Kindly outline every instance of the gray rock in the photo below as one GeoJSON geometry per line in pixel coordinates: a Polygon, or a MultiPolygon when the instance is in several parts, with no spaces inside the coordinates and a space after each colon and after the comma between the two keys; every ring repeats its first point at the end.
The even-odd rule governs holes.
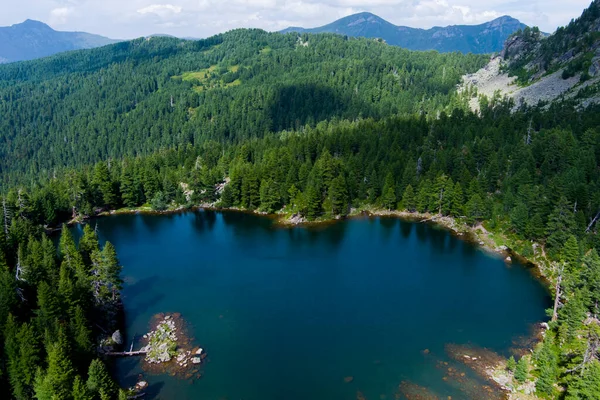
{"type": "Polygon", "coordinates": [[[115,343],[120,345],[123,344],[123,339],[119,329],[112,334],[112,339],[114,342],[115,343]]]}
{"type": "Polygon", "coordinates": [[[201,362],[201,358],[199,357],[195,357],[191,359],[192,363],[195,364],[200,364],[201,362]]]}
{"type": "Polygon", "coordinates": [[[592,59],[592,62],[590,67],[588,71],[588,74],[592,77],[594,77],[600,74],[600,57],[596,57],[592,59]]]}

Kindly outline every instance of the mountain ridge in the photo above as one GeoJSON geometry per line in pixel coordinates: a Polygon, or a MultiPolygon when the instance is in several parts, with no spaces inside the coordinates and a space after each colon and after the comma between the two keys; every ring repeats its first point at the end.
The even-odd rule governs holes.
{"type": "Polygon", "coordinates": [[[45,23],[35,20],[27,19],[20,23],[5,27],[0,27],[0,63],[6,63],[29,60],[40,58],[52,55],[60,52],[98,47],[119,42],[119,40],[111,39],[106,37],[85,32],[75,32],[59,31],[55,30],[45,23]]]}
{"type": "Polygon", "coordinates": [[[429,29],[415,28],[404,26],[397,26],[370,12],[362,12],[342,18],[324,26],[313,28],[289,27],[279,32],[284,33],[333,33],[356,37],[377,38],[385,40],[388,44],[414,50],[436,50],[442,52],[459,51],[465,53],[488,53],[497,52],[501,50],[505,40],[514,32],[527,26],[518,20],[507,15],[499,17],[483,24],[475,25],[452,25],[444,27],[436,26],[429,29]]]}
{"type": "MultiPolygon", "coordinates": [[[[557,101],[574,101],[577,106],[584,108],[591,104],[600,104],[600,0],[594,0],[579,18],[573,20],[567,26],[558,28],[554,34],[545,37],[536,27],[517,31],[507,39],[501,53],[481,70],[463,78],[463,91],[468,87],[476,89],[478,95],[492,98],[497,94],[507,97],[515,102],[515,107],[525,104],[533,107],[541,102],[548,104],[557,101]]],[[[479,110],[479,100],[474,97],[471,101],[471,109],[479,110]]]]}

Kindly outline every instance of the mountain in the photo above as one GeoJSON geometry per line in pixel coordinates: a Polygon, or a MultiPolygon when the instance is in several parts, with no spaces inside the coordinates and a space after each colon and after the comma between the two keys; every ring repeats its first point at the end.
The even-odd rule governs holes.
{"type": "MultiPolygon", "coordinates": [[[[500,55],[492,60],[485,68],[472,75],[465,77],[464,87],[471,86],[476,89],[479,95],[485,95],[490,98],[498,93],[514,100],[517,107],[521,104],[536,105],[541,101],[546,103],[561,100],[575,100],[577,106],[584,107],[592,103],[600,103],[600,0],[594,0],[580,17],[572,21],[568,26],[559,28],[554,34],[546,37],[536,28],[527,28],[518,31],[508,38],[500,55]]],[[[478,109],[477,99],[473,99],[471,108],[478,109]]]]}
{"type": "Polygon", "coordinates": [[[459,51],[465,53],[475,53],[480,54],[500,51],[506,38],[517,30],[527,27],[519,21],[508,16],[504,16],[480,25],[459,25],[444,27],[435,27],[426,30],[395,25],[371,13],[365,12],[346,17],[324,26],[311,29],[293,27],[285,29],[282,33],[296,32],[301,33],[333,33],[355,37],[378,38],[385,40],[388,44],[414,50],[436,50],[442,52],[448,52],[459,51]]]}
{"type": "Polygon", "coordinates": [[[13,25],[8,27],[0,27],[0,63],[5,63],[39,58],[70,50],[86,49],[98,47],[118,42],[118,41],[101,36],[82,32],[63,32],[54,30],[49,26],[41,22],[32,20],[27,20],[22,23],[13,25]]]}

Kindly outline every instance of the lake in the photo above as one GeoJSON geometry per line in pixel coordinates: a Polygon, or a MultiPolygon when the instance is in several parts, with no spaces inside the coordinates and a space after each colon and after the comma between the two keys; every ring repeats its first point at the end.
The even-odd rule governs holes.
{"type": "MultiPolygon", "coordinates": [[[[404,398],[398,389],[402,381],[425,387],[440,396],[456,399],[474,397],[456,380],[445,378],[450,367],[463,372],[470,386],[486,383],[447,355],[447,344],[482,346],[507,357],[517,341],[531,334],[531,327],[547,319],[544,310],[551,305],[548,292],[526,267],[501,260],[435,226],[389,218],[358,218],[319,227],[283,228],[270,219],[244,213],[202,211],[169,215],[124,215],[97,219],[100,238],[114,243],[123,266],[127,343],[148,331],[150,319],[157,313],[181,313],[196,344],[209,354],[201,368],[202,378],[191,383],[171,376],[143,374],[150,385],[150,398],[171,399],[387,399],[404,398]]],[[[116,370],[122,384],[134,385],[141,371],[140,359],[119,359],[116,370]]]]}

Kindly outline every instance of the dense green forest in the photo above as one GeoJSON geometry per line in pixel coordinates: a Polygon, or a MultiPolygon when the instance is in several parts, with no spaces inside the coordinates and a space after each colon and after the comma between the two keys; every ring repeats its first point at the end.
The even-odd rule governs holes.
{"type": "Polygon", "coordinates": [[[116,328],[120,309],[120,265],[114,248],[109,242],[101,249],[95,232],[87,226],[78,247],[68,229],[63,229],[58,252],[52,240],[39,232],[39,228],[31,224],[26,215],[20,213],[11,217],[10,227],[5,225],[0,242],[3,248],[0,258],[0,348],[2,352],[0,368],[0,394],[2,398],[29,399],[77,399],[81,400],[126,398],[127,394],[116,386],[104,362],[97,355],[98,336],[116,328]]]}
{"type": "Polygon", "coordinates": [[[600,115],[595,109],[579,114],[569,107],[555,106],[549,111],[532,110],[511,115],[511,104],[499,103],[486,108],[481,117],[459,110],[435,119],[422,117],[397,117],[352,121],[322,122],[313,127],[271,135],[237,144],[223,144],[213,141],[160,151],[148,156],[98,163],[88,168],[65,170],[56,177],[30,187],[15,187],[3,198],[9,239],[5,246],[6,258],[11,266],[18,262],[20,248],[29,241],[19,230],[22,225],[55,225],[75,214],[92,214],[99,209],[139,206],[148,203],[156,210],[163,210],[173,203],[189,206],[216,201],[222,206],[274,212],[284,207],[287,212],[301,214],[309,219],[332,218],[368,204],[387,209],[404,209],[452,216],[473,225],[483,222],[488,229],[511,236],[517,252],[532,258],[541,255],[532,243],[541,243],[551,263],[547,271],[551,280],[560,278],[558,312],[544,344],[536,354],[535,375],[539,391],[551,398],[557,396],[557,388],[548,382],[566,384],[568,398],[593,398],[579,396],[599,379],[597,322],[600,266],[597,250],[600,244],[594,219],[600,211],[600,133],[597,129],[600,115]],[[229,181],[220,194],[219,185],[229,181]]]}
{"type": "Polygon", "coordinates": [[[432,113],[460,102],[453,92],[462,75],[476,70],[485,64],[487,56],[462,55],[458,53],[412,52],[366,39],[352,39],[329,34],[307,36],[272,34],[257,30],[238,30],[200,41],[185,41],[169,38],[140,39],[82,52],[68,53],[40,60],[0,66],[0,168],[3,183],[17,183],[31,177],[49,176],[59,167],[85,165],[110,158],[148,154],[160,148],[200,143],[208,139],[238,141],[334,118],[380,117],[397,114],[432,113]]]}
{"type": "Polygon", "coordinates": [[[111,244],[100,247],[95,232],[88,227],[78,246],[65,228],[57,248],[43,232],[73,218],[81,219],[105,210],[146,206],[158,211],[207,204],[299,216],[311,220],[328,220],[365,207],[446,215],[471,226],[481,225],[505,238],[517,253],[540,262],[554,286],[558,300],[545,339],[532,355],[530,367],[523,358],[514,368],[516,380],[535,380],[538,395],[549,398],[598,399],[600,332],[598,305],[600,298],[600,269],[598,223],[600,212],[600,108],[577,111],[568,103],[551,105],[548,109],[521,109],[512,114],[513,104],[496,99],[483,101],[481,114],[472,114],[454,88],[463,74],[482,67],[488,58],[480,56],[407,51],[370,40],[328,35],[271,34],[256,30],[238,30],[201,41],[149,38],[0,67],[0,169],[3,192],[0,197],[0,395],[7,399],[108,399],[128,396],[111,381],[106,363],[96,357],[99,340],[119,327],[120,264],[111,244]]]}

